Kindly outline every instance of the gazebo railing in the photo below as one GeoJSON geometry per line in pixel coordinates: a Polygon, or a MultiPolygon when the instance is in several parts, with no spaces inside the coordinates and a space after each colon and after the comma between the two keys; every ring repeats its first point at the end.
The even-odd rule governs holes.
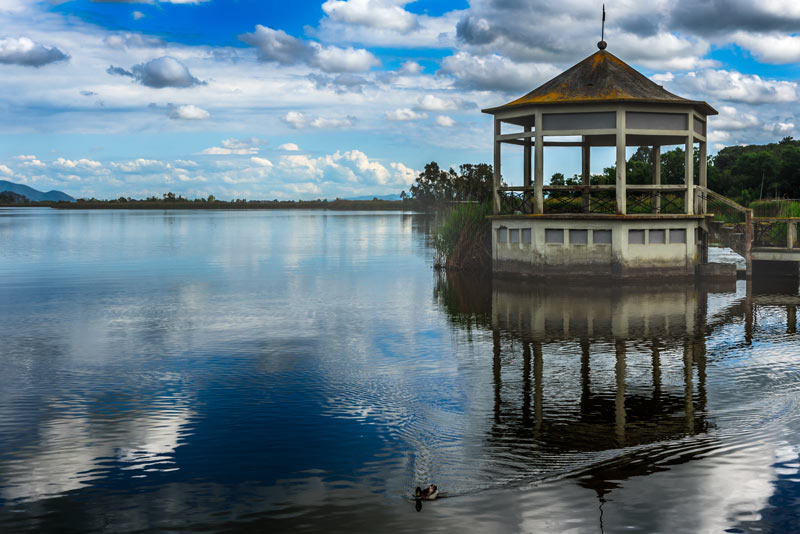
{"type": "MultiPolygon", "coordinates": [[[[545,214],[617,214],[616,185],[571,185],[569,186],[543,186],[543,206],[545,214]]],[[[680,214],[686,212],[685,199],[686,187],[681,185],[627,185],[626,190],[626,213],[631,214],[680,214]]],[[[507,186],[499,188],[500,215],[515,214],[531,214],[534,210],[534,187],[507,186]]]]}

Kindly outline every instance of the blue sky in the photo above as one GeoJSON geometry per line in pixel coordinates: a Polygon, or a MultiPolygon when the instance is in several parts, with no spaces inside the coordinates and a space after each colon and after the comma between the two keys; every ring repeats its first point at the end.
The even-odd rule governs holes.
{"type": "MultiPolygon", "coordinates": [[[[479,111],[522,95],[594,52],[599,35],[599,3],[587,0],[531,1],[342,0],[275,2],[260,0],[44,0],[0,0],[0,118],[0,177],[44,190],[59,189],[78,197],[149,196],[171,191],[192,197],[309,199],[395,193],[408,188],[427,161],[435,160],[444,166],[491,161],[491,119],[479,111]]],[[[800,4],[794,0],[655,0],[645,3],[627,0],[606,2],[608,50],[680,96],[707,101],[721,112],[709,122],[712,150],[735,144],[768,142],[799,134],[800,4]]],[[[577,153],[554,149],[545,154],[545,174],[578,172],[577,153]]],[[[504,178],[517,183],[520,155],[508,149],[503,157],[504,178]]],[[[611,163],[613,154],[600,151],[592,160],[594,172],[611,163]]]]}

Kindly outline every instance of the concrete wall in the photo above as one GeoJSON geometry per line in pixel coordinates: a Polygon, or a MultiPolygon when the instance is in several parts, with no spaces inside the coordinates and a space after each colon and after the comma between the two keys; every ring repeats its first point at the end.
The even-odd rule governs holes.
{"type": "Polygon", "coordinates": [[[511,216],[493,218],[492,225],[493,268],[495,273],[534,276],[570,275],[579,276],[598,274],[626,278],[658,275],[679,276],[694,276],[698,258],[696,231],[701,221],[696,217],[654,218],[631,217],[590,218],[576,217],[527,217],[511,216]],[[611,230],[611,243],[596,243],[595,234],[611,230]],[[563,231],[563,243],[548,243],[548,230],[555,231],[550,238],[557,236],[558,229],[563,231]],[[672,243],[681,231],[685,232],[685,243],[672,243]],[[523,242],[524,230],[530,231],[530,244],[523,242]],[[512,230],[518,231],[519,242],[512,242],[512,230]],[[586,244],[576,243],[574,237],[584,237],[585,230],[586,244]],[[644,239],[642,244],[635,243],[637,235],[644,239]],[[663,237],[664,243],[655,242],[659,236],[663,237]],[[642,232],[632,236],[631,230],[642,232]]]}

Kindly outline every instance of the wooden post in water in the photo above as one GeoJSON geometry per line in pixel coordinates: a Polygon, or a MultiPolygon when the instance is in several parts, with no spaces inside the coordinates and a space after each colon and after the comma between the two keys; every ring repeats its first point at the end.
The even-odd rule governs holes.
{"type": "Polygon", "coordinates": [[[752,210],[748,208],[745,212],[745,241],[744,246],[745,250],[746,272],[746,278],[748,281],[752,279],[752,253],[753,231],[752,210]]]}
{"type": "Polygon", "coordinates": [[[694,413],[693,390],[693,379],[694,347],[692,337],[687,337],[684,341],[684,391],[685,413],[687,431],[690,435],[694,433],[694,413]]]}
{"type": "Polygon", "coordinates": [[[543,366],[542,343],[539,339],[533,342],[534,370],[534,406],[535,428],[535,435],[538,436],[540,434],[543,421],[543,366]]]}
{"type": "Polygon", "coordinates": [[[615,432],[618,447],[623,448],[626,442],[625,433],[626,422],[625,399],[626,351],[625,339],[617,339],[615,344],[616,356],[615,374],[616,380],[615,413],[615,432]]]}

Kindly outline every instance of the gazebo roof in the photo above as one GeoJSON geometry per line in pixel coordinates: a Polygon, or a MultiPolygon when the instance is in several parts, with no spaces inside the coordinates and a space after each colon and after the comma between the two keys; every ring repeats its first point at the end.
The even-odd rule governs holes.
{"type": "Polygon", "coordinates": [[[705,116],[719,113],[706,102],[689,100],[670,93],[661,86],[652,81],[612,54],[604,50],[599,50],[574,66],[527,94],[502,106],[484,109],[483,112],[493,114],[503,111],[529,106],[577,104],[620,103],[674,105],[693,105],[698,112],[705,116]]]}

